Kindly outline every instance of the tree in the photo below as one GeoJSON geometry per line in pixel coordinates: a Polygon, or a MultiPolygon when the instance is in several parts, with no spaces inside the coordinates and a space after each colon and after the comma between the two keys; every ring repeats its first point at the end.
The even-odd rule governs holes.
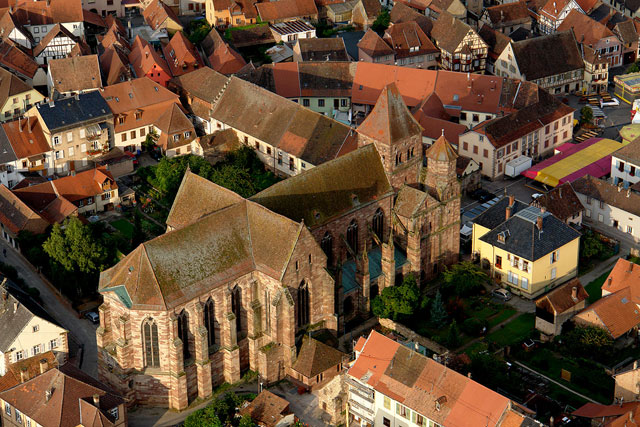
{"type": "Polygon", "coordinates": [[[589,106],[584,106],[580,111],[581,115],[580,122],[582,124],[591,124],[593,121],[594,116],[593,115],[593,111],[591,107],[589,106]]]}
{"type": "Polygon", "coordinates": [[[76,216],[65,219],[63,227],[59,224],[55,224],[48,239],[43,244],[43,248],[49,257],[57,262],[68,272],[96,273],[107,267],[108,250],[102,244],[99,240],[95,239],[89,227],[82,224],[76,216]]]}
{"type": "Polygon", "coordinates": [[[156,146],[159,136],[158,134],[154,129],[147,134],[145,139],[142,145],[144,150],[148,152],[149,152],[153,151],[156,147],[156,146]]]}
{"type": "Polygon", "coordinates": [[[188,39],[194,44],[200,44],[207,35],[211,30],[211,27],[208,22],[204,19],[199,19],[197,20],[193,20],[190,22],[188,39]]]}
{"type": "Polygon", "coordinates": [[[442,298],[440,291],[438,290],[434,299],[432,303],[430,314],[431,318],[431,322],[437,327],[442,327],[445,323],[448,317],[442,298]]]}
{"type": "Polygon", "coordinates": [[[613,339],[605,329],[592,326],[578,326],[567,333],[562,335],[560,339],[563,343],[567,351],[577,357],[584,357],[588,355],[595,360],[606,361],[613,352],[613,339]]]}
{"type": "Polygon", "coordinates": [[[625,72],[626,74],[640,72],[640,67],[638,66],[638,62],[635,62],[628,67],[625,72]]]}
{"type": "Polygon", "coordinates": [[[251,417],[247,414],[246,414],[244,415],[243,415],[239,422],[238,427],[255,427],[256,425],[253,421],[251,417]]]}
{"type": "Polygon", "coordinates": [[[414,312],[418,305],[420,300],[420,292],[415,278],[412,274],[408,274],[403,281],[402,284],[385,288],[380,295],[375,298],[372,303],[372,310],[374,315],[380,317],[393,319],[394,321],[411,316],[414,312]]]}
{"type": "Polygon", "coordinates": [[[603,241],[598,238],[598,236],[588,229],[583,235],[580,244],[580,259],[588,258],[592,258],[597,257],[603,260],[613,256],[613,252],[603,241]]]}
{"type": "Polygon", "coordinates": [[[248,170],[232,165],[224,165],[213,170],[209,177],[211,181],[219,185],[235,192],[246,198],[247,198],[257,193],[255,185],[248,170]]]}
{"type": "Polygon", "coordinates": [[[382,36],[386,29],[389,28],[390,22],[390,15],[389,10],[383,9],[373,23],[371,29],[377,33],[382,36]]]}
{"type": "Polygon", "coordinates": [[[468,261],[464,261],[444,270],[445,289],[452,290],[457,296],[468,296],[477,292],[483,288],[483,284],[488,280],[488,276],[476,265],[468,261]]]}
{"type": "Polygon", "coordinates": [[[446,342],[447,346],[452,349],[459,347],[460,343],[460,333],[459,329],[455,320],[453,320],[449,327],[447,335],[446,342]]]}

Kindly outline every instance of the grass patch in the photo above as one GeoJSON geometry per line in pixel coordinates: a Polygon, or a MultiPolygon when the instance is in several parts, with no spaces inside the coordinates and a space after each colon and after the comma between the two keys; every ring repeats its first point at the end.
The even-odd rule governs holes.
{"type": "Polygon", "coordinates": [[[481,352],[489,350],[488,349],[488,345],[486,342],[482,341],[478,341],[469,346],[464,352],[469,356],[471,357],[481,352]]]}
{"type": "Polygon", "coordinates": [[[510,307],[505,307],[503,311],[499,312],[498,314],[488,319],[488,329],[490,329],[501,323],[505,321],[517,313],[517,310],[510,307]]]}
{"type": "Polygon", "coordinates": [[[596,279],[591,282],[585,286],[585,288],[589,295],[588,301],[590,305],[591,304],[600,299],[602,295],[602,291],[601,287],[608,276],[612,270],[608,270],[596,279]]]}
{"type": "Polygon", "coordinates": [[[534,313],[524,313],[505,325],[500,329],[491,333],[487,336],[487,340],[496,343],[499,347],[503,347],[521,342],[529,336],[534,327],[535,317],[534,313]]]}
{"type": "Polygon", "coordinates": [[[129,239],[131,239],[133,235],[134,227],[135,226],[128,221],[124,219],[118,219],[118,220],[111,222],[110,225],[117,229],[122,235],[129,239]]]}

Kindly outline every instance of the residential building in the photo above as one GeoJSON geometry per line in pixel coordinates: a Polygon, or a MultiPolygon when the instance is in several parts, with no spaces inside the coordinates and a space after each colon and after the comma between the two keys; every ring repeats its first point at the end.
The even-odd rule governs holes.
{"type": "Polygon", "coordinates": [[[609,79],[609,72],[610,62],[600,54],[597,50],[585,45],[580,45],[582,50],[584,65],[584,72],[583,91],[587,94],[598,94],[604,91],[607,91],[609,79]]]}
{"type": "Polygon", "coordinates": [[[507,115],[482,122],[460,136],[459,141],[458,152],[462,155],[473,158],[481,167],[482,174],[490,179],[498,179],[504,176],[505,166],[508,162],[522,156],[538,158],[551,154],[555,148],[572,139],[573,135],[573,114],[575,110],[559,101],[542,89],[538,89],[538,102],[507,115]]]}
{"type": "Polygon", "coordinates": [[[10,292],[5,277],[0,282],[0,323],[2,331],[0,345],[0,375],[5,375],[11,365],[33,356],[50,351],[60,355],[61,360],[65,360],[69,352],[67,331],[56,323],[43,309],[23,297],[19,299],[10,292]]]}
{"type": "Polygon", "coordinates": [[[464,124],[456,123],[454,118],[455,114],[453,116],[446,110],[442,101],[436,93],[432,93],[420,104],[412,109],[412,114],[423,128],[422,137],[423,145],[425,149],[433,144],[440,136],[444,135],[448,141],[456,147],[459,145],[459,136],[465,132],[468,128],[464,124]]]}
{"type": "Polygon", "coordinates": [[[431,41],[416,22],[405,22],[391,25],[385,32],[383,39],[394,51],[394,61],[395,65],[418,68],[433,69],[437,68],[438,61],[437,61],[440,51],[431,41]]]}
{"type": "Polygon", "coordinates": [[[531,32],[532,27],[532,19],[526,4],[524,0],[507,3],[486,8],[481,17],[481,21],[493,29],[502,33],[508,35],[521,27],[531,32]]]}
{"type": "Polygon", "coordinates": [[[15,249],[19,249],[18,237],[23,230],[37,235],[44,233],[50,224],[37,213],[24,203],[3,184],[0,184],[0,231],[2,231],[2,237],[9,245],[15,249]]]}
{"type": "Polygon", "coordinates": [[[289,20],[272,24],[269,27],[274,39],[278,43],[282,42],[292,45],[299,39],[308,39],[316,37],[315,28],[310,24],[302,20],[297,19],[295,20],[289,20]]]}
{"type": "Polygon", "coordinates": [[[578,44],[572,30],[510,43],[503,51],[495,62],[496,75],[529,81],[534,83],[555,95],[572,93],[581,91],[584,73],[584,64],[578,44]]]}
{"type": "Polygon", "coordinates": [[[557,288],[536,300],[536,311],[535,328],[541,332],[541,339],[546,341],[551,340],[562,333],[562,326],[578,312],[585,308],[589,295],[577,278],[576,278],[557,288]]]}
{"type": "Polygon", "coordinates": [[[584,208],[573,188],[571,183],[567,182],[559,185],[546,193],[535,198],[530,204],[539,208],[544,208],[556,217],[567,224],[576,228],[580,228],[582,224],[582,220],[584,208]]]}
{"type": "Polygon", "coordinates": [[[154,123],[154,127],[159,135],[156,143],[167,157],[190,154],[203,155],[203,149],[200,145],[192,122],[185,114],[181,106],[177,103],[172,103],[162,113],[154,123]]]}
{"type": "Polygon", "coordinates": [[[180,20],[175,12],[171,7],[160,0],[152,0],[143,11],[142,14],[146,22],[151,28],[153,30],[165,29],[170,34],[180,31],[184,31],[180,20]]]}
{"type": "Polygon", "coordinates": [[[0,67],[0,122],[8,121],[21,116],[35,104],[41,102],[44,98],[39,92],[12,73],[0,67]]]}
{"type": "Polygon", "coordinates": [[[476,31],[462,21],[447,12],[443,12],[435,22],[430,36],[434,40],[435,44],[440,50],[440,59],[439,66],[443,69],[453,71],[478,73],[483,74],[486,68],[486,61],[488,53],[488,46],[476,31]]]}
{"type": "Polygon", "coordinates": [[[112,85],[133,78],[133,73],[130,66],[127,52],[113,45],[105,50],[99,57],[100,69],[104,86],[112,85]]]}
{"type": "Polygon", "coordinates": [[[369,29],[358,43],[358,57],[360,61],[385,64],[390,65],[394,65],[395,61],[395,52],[374,30],[369,29]]]}
{"type": "Polygon", "coordinates": [[[577,276],[580,233],[545,210],[518,202],[511,196],[502,199],[476,218],[473,223],[472,253],[488,271],[495,282],[509,289],[512,293],[528,298],[534,298],[577,276]]]}
{"type": "Polygon", "coordinates": [[[513,41],[511,38],[499,31],[494,30],[488,24],[482,24],[482,25],[478,33],[487,44],[488,46],[488,54],[486,66],[487,72],[493,74],[498,75],[495,66],[496,61],[507,45],[513,41]]]}
{"type": "Polygon", "coordinates": [[[99,309],[101,326],[97,331],[99,377],[135,404],[160,406],[182,409],[195,399],[209,397],[215,384],[238,381],[242,371],[252,366],[267,383],[283,378],[285,370],[293,364],[296,350],[295,333],[320,322],[330,331],[336,329],[334,310],[334,281],[326,269],[326,257],[303,222],[294,222],[188,171],[186,172],[166,223],[170,231],[139,246],[117,264],[101,274],[99,289],[105,300],[99,309]],[[235,253],[231,258],[219,251],[228,246],[229,239],[233,240],[235,253]],[[163,273],[177,257],[181,257],[180,266],[169,275],[163,273]],[[204,247],[210,248],[210,257],[194,256],[204,247]],[[128,386],[131,380],[140,385],[134,389],[128,386]],[[114,327],[126,318],[122,329],[114,327]],[[126,351],[109,351],[115,346],[126,351]],[[173,282],[179,287],[164,285],[173,282]],[[161,286],[152,285],[157,279],[161,286]],[[191,296],[184,298],[187,289],[191,296]]]}
{"type": "Polygon", "coordinates": [[[361,337],[355,347],[355,360],[348,372],[346,380],[348,387],[348,424],[352,426],[397,426],[401,425],[418,426],[480,425],[493,426],[526,425],[537,426],[541,424],[515,411],[517,406],[507,398],[481,385],[470,378],[434,361],[373,330],[368,337],[361,337]]]}
{"type": "Polygon", "coordinates": [[[8,11],[0,17],[0,30],[9,40],[25,49],[31,49],[36,43],[32,34],[19,22],[11,11],[8,11]]]}
{"type": "Polygon", "coordinates": [[[224,29],[229,26],[241,26],[255,24],[258,16],[256,7],[255,6],[256,0],[241,1],[239,2],[228,0],[206,0],[205,4],[206,18],[208,22],[212,27],[224,29]]]}
{"type": "Polygon", "coordinates": [[[113,114],[114,126],[114,146],[119,148],[126,152],[136,152],[140,150],[149,133],[154,132],[158,134],[162,132],[157,125],[160,118],[174,104],[179,104],[179,96],[146,77],[111,85],[105,88],[101,93],[113,114]]]}
{"type": "Polygon", "coordinates": [[[60,223],[68,216],[86,213],[96,213],[111,210],[120,203],[117,184],[111,173],[104,168],[99,167],[38,184],[12,190],[14,194],[32,209],[37,212],[51,224],[60,223]]]}
{"type": "Polygon", "coordinates": [[[626,233],[626,236],[636,242],[640,241],[640,226],[636,225],[640,222],[640,195],[629,188],[625,189],[620,185],[615,185],[603,180],[587,175],[571,183],[585,209],[583,221],[606,233],[626,233]]]}
{"type": "Polygon", "coordinates": [[[177,76],[185,74],[204,66],[202,59],[199,53],[195,47],[180,30],[174,34],[169,43],[162,47],[164,57],[169,67],[172,76],[177,76]]]}
{"type": "Polygon", "coordinates": [[[216,28],[213,28],[202,41],[200,44],[203,50],[205,58],[209,66],[219,73],[227,75],[234,74],[241,70],[247,64],[243,57],[225,41],[221,37],[216,28]]]}
{"type": "Polygon", "coordinates": [[[635,62],[638,58],[639,40],[640,37],[633,21],[629,19],[624,21],[615,23],[612,29],[613,32],[617,37],[622,45],[622,63],[627,64],[635,62]]]}
{"type": "Polygon", "coordinates": [[[127,414],[125,400],[79,369],[74,367],[70,363],[56,368],[51,369],[15,387],[0,393],[0,404],[2,408],[2,417],[3,425],[11,426],[38,425],[46,426],[51,425],[70,427],[81,425],[89,427],[99,427],[104,425],[123,427],[127,425],[127,414]]]}
{"type": "Polygon", "coordinates": [[[481,187],[481,176],[479,164],[469,157],[459,156],[456,160],[456,172],[461,184],[461,192],[464,194],[469,194],[481,187]]]}
{"type": "Polygon", "coordinates": [[[640,181],[640,139],[635,139],[622,148],[613,153],[611,157],[611,177],[614,185],[620,185],[626,189],[640,181]]]}
{"type": "Polygon", "coordinates": [[[0,175],[0,183],[10,188],[19,183],[28,172],[35,172],[47,176],[49,171],[53,171],[53,154],[39,122],[35,117],[30,117],[3,123],[0,126],[0,169],[4,171],[0,175]]]}
{"type": "Polygon", "coordinates": [[[592,48],[605,59],[609,62],[610,67],[616,67],[623,64],[623,45],[616,35],[606,26],[594,20],[577,10],[572,10],[557,29],[558,32],[573,30],[574,35],[576,40],[583,44],[592,48]]]}
{"type": "Polygon", "coordinates": [[[312,338],[304,338],[303,342],[295,362],[288,370],[287,374],[291,382],[304,388],[309,391],[314,391],[322,387],[342,372],[343,364],[349,358],[346,354],[330,346],[312,338]]]}
{"type": "Polygon", "coordinates": [[[121,18],[125,17],[127,8],[126,7],[126,2],[110,0],[82,0],[82,5],[84,9],[92,11],[98,14],[103,18],[109,15],[112,15],[121,18]]]}
{"type": "Polygon", "coordinates": [[[350,59],[345,47],[344,40],[339,37],[337,38],[305,38],[297,40],[293,47],[293,61],[298,62],[309,61],[307,62],[320,61],[349,61],[350,59]]]}
{"type": "Polygon", "coordinates": [[[609,405],[604,405],[590,402],[585,404],[571,414],[579,419],[584,418],[587,423],[606,423],[613,427],[620,427],[630,422],[640,423],[640,411],[638,411],[639,402],[636,401],[622,402],[609,405]]]}
{"type": "MultiPolygon", "coordinates": [[[[79,37],[75,35],[65,27],[59,24],[55,24],[39,42],[33,49],[33,58],[41,65],[46,65],[50,60],[55,59],[66,58],[72,51],[76,45],[82,41],[79,37]]],[[[40,38],[36,37],[36,41],[40,38]]]]}
{"type": "Polygon", "coordinates": [[[66,0],[54,2],[43,0],[38,0],[34,1],[21,1],[16,3],[13,13],[15,20],[33,35],[36,43],[40,42],[42,38],[48,35],[48,32],[58,26],[64,27],[65,29],[76,37],[82,38],[85,36],[83,7],[81,0],[66,0]]]}
{"type": "Polygon", "coordinates": [[[171,70],[163,57],[156,51],[154,47],[141,37],[137,36],[133,43],[131,52],[128,58],[136,77],[147,77],[164,87],[171,78],[171,70]]]}
{"type": "Polygon", "coordinates": [[[91,91],[98,90],[102,87],[102,81],[100,72],[100,68],[97,55],[89,55],[85,56],[76,56],[60,59],[53,59],[48,63],[47,83],[49,96],[54,99],[62,98],[91,91]]]}
{"type": "Polygon", "coordinates": [[[316,6],[314,0],[281,0],[274,2],[268,2],[256,3],[255,6],[257,9],[259,18],[264,22],[268,22],[271,24],[288,21],[299,20],[317,20],[318,16],[318,11],[316,6]]]}
{"type": "Polygon", "coordinates": [[[543,7],[539,9],[536,17],[538,22],[538,28],[541,33],[549,35],[555,33],[571,11],[575,10],[579,13],[585,14],[585,12],[576,0],[546,0],[543,7]]]}
{"type": "Polygon", "coordinates": [[[638,369],[638,361],[636,360],[629,366],[618,372],[613,375],[615,381],[614,398],[614,402],[633,402],[637,403],[640,396],[640,369],[638,369]]]}
{"type": "Polygon", "coordinates": [[[433,27],[434,20],[401,2],[396,2],[391,9],[390,18],[391,23],[395,24],[399,23],[415,21],[421,28],[425,34],[430,35],[433,27]]]}
{"type": "Polygon", "coordinates": [[[77,95],[73,97],[36,105],[27,112],[27,116],[37,118],[54,155],[55,172],[62,173],[77,169],[87,165],[87,161],[91,153],[107,151],[111,144],[113,133],[113,116],[107,104],[98,90],[77,95]]]}
{"type": "Polygon", "coordinates": [[[46,85],[46,73],[33,58],[33,57],[23,51],[16,43],[9,39],[3,39],[0,43],[0,66],[16,75],[25,81],[30,86],[46,85]]]}
{"type": "Polygon", "coordinates": [[[354,7],[352,13],[351,24],[366,31],[375,21],[381,12],[381,2],[374,0],[359,0],[354,7]]]}
{"type": "Polygon", "coordinates": [[[574,322],[578,325],[599,327],[606,330],[614,340],[625,336],[636,336],[640,322],[640,296],[637,284],[640,277],[640,268],[636,263],[619,258],[616,264],[607,277],[601,287],[602,291],[602,298],[590,305],[574,317],[574,322]]]}
{"type": "Polygon", "coordinates": [[[38,375],[58,366],[58,363],[55,355],[52,350],[29,358],[24,359],[17,363],[13,364],[8,367],[7,372],[4,376],[0,376],[0,392],[10,389],[38,375]]]}

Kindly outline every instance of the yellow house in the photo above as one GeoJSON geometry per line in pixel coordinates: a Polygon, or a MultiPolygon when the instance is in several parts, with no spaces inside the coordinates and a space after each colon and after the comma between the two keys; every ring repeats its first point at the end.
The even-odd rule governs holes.
{"type": "Polygon", "coordinates": [[[22,115],[35,104],[43,101],[44,97],[36,90],[28,85],[18,77],[3,68],[0,68],[0,122],[10,121],[17,117],[22,115]]]}
{"type": "Polygon", "coordinates": [[[474,220],[472,239],[472,250],[475,257],[480,259],[483,267],[488,268],[496,283],[508,288],[515,294],[528,298],[533,298],[577,276],[580,233],[545,210],[518,202],[511,196],[503,198],[474,220]]]}

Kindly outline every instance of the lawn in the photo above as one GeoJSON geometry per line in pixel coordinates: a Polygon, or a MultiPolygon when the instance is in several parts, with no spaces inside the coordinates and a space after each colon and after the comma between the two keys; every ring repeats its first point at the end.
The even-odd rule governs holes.
{"type": "Polygon", "coordinates": [[[589,296],[588,302],[591,304],[596,301],[600,299],[602,295],[602,291],[601,288],[604,282],[612,270],[608,270],[608,271],[602,274],[602,275],[585,286],[586,291],[588,292],[589,296]]]}
{"type": "Polygon", "coordinates": [[[487,340],[495,343],[500,347],[516,344],[526,339],[534,328],[535,315],[531,313],[526,313],[519,316],[496,331],[492,332],[487,336],[487,340]]]}
{"type": "Polygon", "coordinates": [[[118,219],[118,220],[111,222],[110,225],[117,229],[122,235],[129,239],[131,239],[133,235],[134,227],[130,222],[124,219],[118,219]]]}

